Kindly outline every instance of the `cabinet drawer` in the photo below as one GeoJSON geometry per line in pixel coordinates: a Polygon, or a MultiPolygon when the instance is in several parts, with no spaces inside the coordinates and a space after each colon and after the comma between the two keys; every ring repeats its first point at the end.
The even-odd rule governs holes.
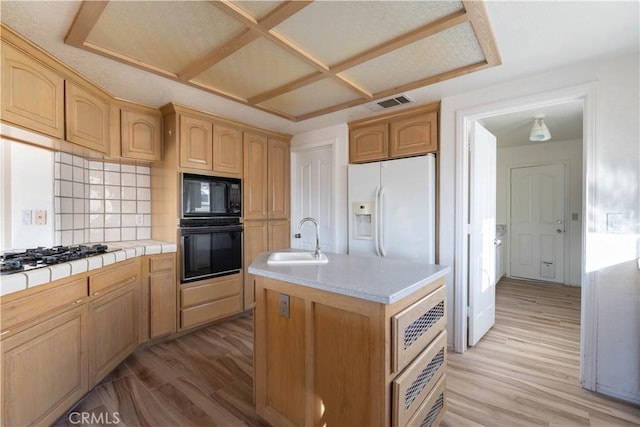
{"type": "Polygon", "coordinates": [[[181,289],[181,307],[184,308],[204,303],[213,301],[233,295],[241,293],[242,283],[242,274],[227,276],[215,279],[210,282],[204,284],[181,289]]]}
{"type": "Polygon", "coordinates": [[[446,288],[443,286],[392,317],[392,372],[399,372],[411,361],[446,327],[446,309],[445,305],[446,293],[446,288]]]}
{"type": "Polygon", "coordinates": [[[172,255],[166,255],[162,256],[152,257],[149,260],[149,272],[153,273],[153,272],[173,270],[175,262],[173,253],[172,255]]]}
{"type": "Polygon", "coordinates": [[[2,304],[1,309],[2,331],[6,330],[25,321],[32,319],[65,306],[71,307],[75,304],[82,302],[87,295],[87,290],[86,277],[83,277],[73,280],[64,279],[59,285],[51,287],[44,291],[10,301],[2,304]]]}
{"type": "Polygon", "coordinates": [[[442,418],[446,411],[446,375],[443,375],[426,398],[423,403],[418,409],[413,417],[409,421],[407,425],[412,426],[430,427],[439,425],[442,418]]]}
{"type": "Polygon", "coordinates": [[[126,284],[134,282],[137,278],[138,274],[138,264],[134,262],[129,262],[124,265],[119,266],[104,272],[90,276],[89,281],[89,294],[94,297],[126,284]]]}
{"type": "Polygon", "coordinates": [[[233,296],[208,303],[181,310],[181,328],[187,328],[208,322],[240,312],[242,309],[242,299],[240,294],[238,294],[233,296]]]}
{"type": "Polygon", "coordinates": [[[414,415],[433,387],[446,370],[446,332],[442,331],[437,337],[393,382],[393,414],[394,426],[402,426],[407,425],[408,420],[414,415]]]}

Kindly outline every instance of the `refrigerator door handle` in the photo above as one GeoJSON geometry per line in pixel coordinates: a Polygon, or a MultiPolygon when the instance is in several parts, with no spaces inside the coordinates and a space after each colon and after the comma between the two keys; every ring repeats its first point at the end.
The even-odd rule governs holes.
{"type": "Polygon", "coordinates": [[[374,235],[375,238],[374,243],[374,249],[377,256],[381,256],[379,246],[379,233],[378,229],[379,219],[379,196],[381,187],[376,187],[375,191],[374,210],[374,218],[375,224],[374,235]]]}
{"type": "Polygon", "coordinates": [[[384,245],[384,219],[383,215],[384,195],[384,187],[380,187],[378,199],[379,203],[379,230],[380,234],[379,239],[379,250],[382,257],[386,256],[386,251],[384,245]]]}

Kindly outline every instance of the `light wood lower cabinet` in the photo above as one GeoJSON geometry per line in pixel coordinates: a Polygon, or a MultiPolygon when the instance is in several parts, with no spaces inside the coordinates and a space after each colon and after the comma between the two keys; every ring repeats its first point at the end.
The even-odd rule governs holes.
{"type": "Polygon", "coordinates": [[[174,333],[177,329],[177,291],[176,258],[175,252],[148,256],[142,261],[142,284],[140,298],[140,343],[174,333]]]}
{"type": "Polygon", "coordinates": [[[263,277],[256,277],[256,295],[254,343],[254,379],[256,412],[272,425],[351,425],[374,426],[437,425],[445,410],[444,388],[446,365],[446,338],[444,330],[446,320],[445,299],[444,281],[440,278],[411,295],[390,306],[263,277]],[[401,354],[404,349],[411,349],[411,358],[397,364],[393,355],[401,354]],[[282,309],[282,298],[288,298],[288,311],[282,309]],[[393,322],[401,326],[393,330],[393,322]]]}
{"type": "Polygon", "coordinates": [[[253,308],[255,304],[254,288],[255,288],[254,276],[248,273],[248,268],[256,257],[262,252],[283,249],[291,247],[290,220],[273,220],[245,221],[244,226],[243,264],[244,268],[244,310],[248,310],[253,308]]]}
{"type": "Polygon", "coordinates": [[[81,303],[60,314],[41,318],[25,329],[1,341],[2,366],[0,382],[2,386],[2,424],[8,426],[49,425],[84,395],[89,389],[88,383],[86,350],[87,336],[87,304],[81,303]]]}
{"type": "Polygon", "coordinates": [[[190,284],[185,284],[181,285],[181,318],[180,325],[181,329],[186,329],[203,324],[241,312],[243,307],[242,292],[243,276],[239,273],[190,284]]]}
{"type": "Polygon", "coordinates": [[[139,276],[138,272],[139,266],[137,262],[132,262],[103,273],[97,274],[89,278],[90,301],[89,306],[90,328],[89,369],[90,386],[94,386],[138,347],[139,317],[138,310],[139,276]]]}

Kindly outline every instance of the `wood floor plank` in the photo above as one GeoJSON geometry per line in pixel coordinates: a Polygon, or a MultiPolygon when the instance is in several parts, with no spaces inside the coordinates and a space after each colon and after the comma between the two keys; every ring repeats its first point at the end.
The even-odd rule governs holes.
{"type": "MultiPolygon", "coordinates": [[[[640,408],[584,390],[580,385],[580,288],[509,279],[500,281],[497,287],[496,324],[478,344],[463,354],[448,353],[447,390],[447,411],[441,423],[441,427],[481,427],[582,426],[615,427],[640,426],[640,408]]],[[[116,411],[122,415],[120,426],[268,426],[256,414],[253,405],[253,322],[251,316],[244,316],[211,326],[170,341],[139,350],[128,358],[72,410],[97,414],[116,411]]],[[[78,426],[69,422],[69,412],[55,424],[61,426],[78,426]]]]}

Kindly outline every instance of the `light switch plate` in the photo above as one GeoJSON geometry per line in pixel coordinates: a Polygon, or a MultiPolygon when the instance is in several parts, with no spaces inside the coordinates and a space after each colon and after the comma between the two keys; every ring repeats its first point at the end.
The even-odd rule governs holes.
{"type": "Polygon", "coordinates": [[[32,223],[32,211],[30,210],[23,210],[23,212],[22,221],[24,225],[31,225],[32,223]]]}

